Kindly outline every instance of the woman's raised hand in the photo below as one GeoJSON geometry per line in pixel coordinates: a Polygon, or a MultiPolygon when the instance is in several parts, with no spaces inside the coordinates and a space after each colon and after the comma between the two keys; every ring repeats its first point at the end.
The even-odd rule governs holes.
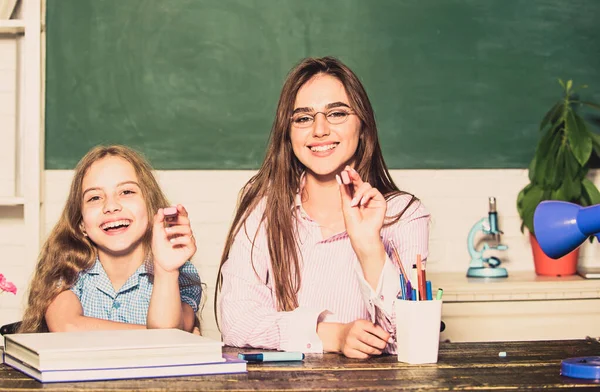
{"type": "Polygon", "coordinates": [[[372,187],[368,182],[364,182],[353,168],[347,166],[336,178],[340,186],[340,190],[342,202],[342,207],[346,229],[351,240],[354,249],[357,254],[367,250],[374,241],[380,242],[380,231],[382,227],[387,207],[387,203],[384,197],[377,189],[372,187]]]}

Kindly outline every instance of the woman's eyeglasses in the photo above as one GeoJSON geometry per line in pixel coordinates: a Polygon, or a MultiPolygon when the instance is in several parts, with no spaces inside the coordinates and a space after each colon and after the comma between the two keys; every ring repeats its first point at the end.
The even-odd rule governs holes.
{"type": "Polygon", "coordinates": [[[326,112],[304,113],[296,113],[291,117],[292,125],[297,128],[306,128],[311,126],[314,124],[316,115],[320,113],[324,115],[328,123],[334,125],[338,125],[343,123],[347,120],[350,115],[355,114],[354,112],[347,110],[336,108],[326,112]]]}

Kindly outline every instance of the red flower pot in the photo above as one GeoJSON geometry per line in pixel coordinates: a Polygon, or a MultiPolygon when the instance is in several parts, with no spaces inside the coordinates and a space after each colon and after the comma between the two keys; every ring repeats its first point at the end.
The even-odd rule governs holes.
{"type": "Polygon", "coordinates": [[[577,272],[577,267],[579,251],[579,247],[566,255],[558,259],[552,259],[545,254],[542,250],[534,236],[530,234],[530,239],[534,261],[536,275],[553,276],[561,276],[572,275],[577,272]]]}

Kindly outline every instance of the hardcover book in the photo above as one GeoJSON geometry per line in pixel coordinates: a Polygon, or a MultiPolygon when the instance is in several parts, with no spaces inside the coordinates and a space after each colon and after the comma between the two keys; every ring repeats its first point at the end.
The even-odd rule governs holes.
{"type": "Polygon", "coordinates": [[[40,371],[86,369],[103,369],[107,368],[163,366],[223,362],[222,351],[223,342],[175,329],[154,329],[152,330],[121,330],[70,332],[14,334],[5,335],[5,354],[40,371]]]}
{"type": "Polygon", "coordinates": [[[179,376],[190,376],[216,374],[243,373],[247,371],[246,362],[232,357],[223,358],[223,362],[211,363],[204,363],[158,366],[119,367],[111,368],[84,369],[80,368],[74,369],[52,370],[39,370],[9,355],[5,355],[5,363],[10,366],[43,383],[48,382],[65,382],[88,381],[145,378],[170,377],[179,376]]]}

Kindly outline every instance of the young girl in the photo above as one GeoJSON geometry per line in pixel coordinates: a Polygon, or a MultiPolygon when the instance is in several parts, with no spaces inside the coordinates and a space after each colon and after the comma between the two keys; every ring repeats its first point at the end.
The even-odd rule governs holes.
{"type": "Polygon", "coordinates": [[[425,260],[428,254],[428,213],[415,197],[398,189],[390,177],[381,153],[373,111],[365,90],[356,75],[337,59],[326,57],[305,59],[289,74],[282,90],[265,160],[258,172],[243,188],[239,205],[225,245],[217,285],[222,333],[225,344],[240,347],[245,346],[308,352],[340,352],[349,357],[362,358],[396,350],[393,340],[394,322],[393,304],[399,291],[399,266],[390,256],[394,244],[406,269],[415,261],[418,254],[425,260]]]}
{"type": "Polygon", "coordinates": [[[77,165],[67,202],[61,216],[42,249],[31,285],[28,304],[19,332],[68,331],[104,329],[177,328],[192,331],[201,295],[200,281],[196,270],[189,260],[197,250],[187,213],[183,206],[177,205],[177,217],[165,219],[164,208],[169,205],[152,173],[151,167],[138,153],[124,146],[99,146],[88,152],[77,165]]]}

